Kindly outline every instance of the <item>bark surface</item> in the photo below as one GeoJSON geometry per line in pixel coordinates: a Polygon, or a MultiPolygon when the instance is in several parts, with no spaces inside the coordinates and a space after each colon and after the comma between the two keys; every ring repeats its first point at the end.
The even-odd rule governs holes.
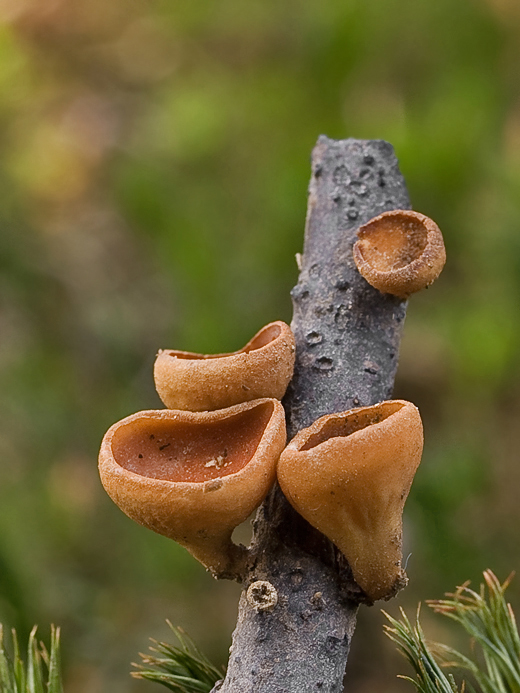
{"type": "MultiPolygon", "coordinates": [[[[375,290],[361,277],[353,261],[352,248],[358,227],[383,211],[410,208],[408,195],[392,146],[382,140],[331,140],[322,135],[313,151],[304,251],[300,259],[300,278],[292,293],[295,314],[291,325],[297,344],[295,373],[283,402],[286,410],[289,438],[324,414],[367,405],[391,398],[398,358],[399,345],[407,302],[375,290]]],[[[359,604],[368,600],[352,578],[348,564],[331,543],[309,525],[292,509],[277,486],[259,510],[255,521],[250,560],[242,594],[226,679],[214,688],[214,693],[329,693],[342,691],[344,673],[359,604]]]]}

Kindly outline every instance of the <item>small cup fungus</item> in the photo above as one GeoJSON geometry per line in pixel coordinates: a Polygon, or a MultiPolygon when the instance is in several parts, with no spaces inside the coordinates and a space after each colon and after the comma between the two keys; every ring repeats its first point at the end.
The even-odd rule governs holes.
{"type": "Polygon", "coordinates": [[[159,395],[167,407],[195,411],[213,410],[231,406],[238,403],[265,397],[281,399],[285,393],[294,369],[295,353],[294,337],[289,326],[280,320],[269,324],[263,328],[239,351],[225,354],[206,355],[180,351],[164,350],[159,352],[154,367],[155,384],[159,395]]]}
{"type": "Polygon", "coordinates": [[[439,275],[445,263],[446,257],[442,234],[438,226],[427,216],[409,210],[393,210],[381,214],[359,228],[357,235],[359,239],[353,246],[354,260],[361,275],[374,287],[383,293],[388,293],[406,299],[409,295],[430,285],[439,275]]]}
{"type": "Polygon", "coordinates": [[[414,405],[405,401],[395,400],[321,417],[309,427],[299,432],[281,455],[277,470],[279,484],[290,503],[306,520],[330,539],[347,558],[356,581],[371,601],[391,596],[407,582],[402,566],[402,513],[405,501],[422,454],[423,434],[420,414],[414,405]]]}
{"type": "Polygon", "coordinates": [[[217,411],[199,413],[174,410],[144,411],[128,417],[113,425],[104,436],[99,457],[100,476],[105,490],[122,511],[143,526],[177,541],[216,576],[238,578],[246,556],[246,549],[233,543],[231,538],[234,528],[244,521],[264,499],[275,481],[277,461],[286,441],[284,409],[276,399],[260,399],[217,411]]]}

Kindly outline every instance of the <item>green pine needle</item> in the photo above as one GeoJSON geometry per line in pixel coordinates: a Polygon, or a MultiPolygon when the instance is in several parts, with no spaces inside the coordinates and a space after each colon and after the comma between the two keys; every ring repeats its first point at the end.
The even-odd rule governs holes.
{"type": "Polygon", "coordinates": [[[15,630],[12,631],[12,658],[7,652],[4,641],[2,625],[0,623],[0,693],[63,693],[61,678],[59,629],[52,627],[51,634],[51,647],[50,656],[44,645],[36,641],[36,625],[31,632],[27,650],[27,666],[22,659],[17,635],[15,630]]]}
{"type": "Polygon", "coordinates": [[[391,626],[385,626],[386,635],[396,643],[415,671],[417,679],[415,680],[409,677],[400,677],[413,683],[419,693],[463,693],[465,687],[458,689],[452,676],[446,676],[432,654],[426,643],[419,619],[419,608],[417,614],[416,623],[413,627],[403,609],[401,609],[402,620],[396,620],[383,611],[391,626]]]}
{"type": "Polygon", "coordinates": [[[436,612],[451,618],[461,625],[480,649],[482,664],[468,659],[456,651],[449,648],[442,648],[453,658],[455,663],[462,668],[470,669],[483,693],[520,693],[520,639],[512,606],[506,600],[504,594],[513,576],[511,575],[502,585],[492,571],[488,570],[484,572],[485,584],[481,585],[478,593],[470,589],[467,583],[458,588],[455,593],[446,595],[450,599],[429,601],[428,605],[436,612]]]}
{"type": "Polygon", "coordinates": [[[167,620],[168,625],[179,641],[180,647],[151,639],[154,644],[150,649],[152,654],[140,654],[143,664],[132,664],[138,669],[130,674],[134,677],[156,682],[177,693],[209,693],[215,685],[217,681],[224,677],[225,671],[217,669],[198,649],[193,642],[184,632],[181,628],[176,628],[167,620]]]}
{"type": "MultiPolygon", "coordinates": [[[[448,599],[426,602],[434,611],[455,620],[471,637],[473,658],[467,657],[455,650],[439,643],[427,644],[419,622],[419,611],[413,627],[402,609],[400,621],[385,614],[391,625],[385,626],[386,634],[394,641],[413,667],[417,678],[402,677],[412,682],[419,693],[459,693],[456,683],[452,675],[445,676],[443,669],[450,667],[469,672],[475,681],[477,693],[520,693],[520,640],[514,614],[510,604],[506,602],[504,594],[511,580],[511,575],[502,585],[490,570],[484,572],[484,582],[478,593],[470,589],[467,583],[458,588],[453,594],[447,594],[448,599]]],[[[468,682],[463,682],[460,691],[475,690],[468,682]]]]}

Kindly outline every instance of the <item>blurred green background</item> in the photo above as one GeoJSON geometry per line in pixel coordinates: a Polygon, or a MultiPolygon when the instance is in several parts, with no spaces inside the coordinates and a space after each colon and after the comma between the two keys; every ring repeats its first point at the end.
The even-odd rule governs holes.
{"type": "MultiPolygon", "coordinates": [[[[35,621],[45,637],[51,621],[63,627],[66,693],[147,692],[157,687],[128,678],[129,662],[146,649],[148,636],[168,637],[165,617],[186,628],[210,657],[224,662],[236,614],[237,585],[214,582],[181,547],[132,523],[108,499],[98,481],[96,459],[101,436],[113,422],[138,410],[162,407],[153,387],[152,364],[158,347],[213,352],[239,349],[265,322],[291,318],[289,291],[297,277],[295,253],[301,251],[311,150],[320,132],[332,137],[385,138],[394,145],[416,209],[434,218],[444,231],[449,261],[439,282],[411,300],[395,395],[413,400],[422,410],[427,435],[424,459],[407,505],[406,534],[410,587],[387,607],[393,614],[401,603],[411,612],[419,599],[439,597],[468,578],[477,584],[482,570],[491,566],[501,579],[520,566],[520,66],[520,5],[517,0],[186,0],[179,2],[160,0],[0,0],[0,620],[26,634],[35,621]]],[[[394,675],[407,669],[381,633],[383,619],[378,607],[362,610],[349,664],[351,693],[412,690],[394,675]]],[[[426,628],[434,638],[453,638],[446,625],[424,614],[426,628]]],[[[520,581],[510,588],[512,601],[520,608],[520,581]]]]}

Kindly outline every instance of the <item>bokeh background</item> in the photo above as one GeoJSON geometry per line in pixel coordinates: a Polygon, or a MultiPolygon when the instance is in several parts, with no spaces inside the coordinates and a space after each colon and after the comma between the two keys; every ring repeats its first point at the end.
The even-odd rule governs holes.
{"type": "MultiPolygon", "coordinates": [[[[394,145],[416,209],[434,218],[444,231],[449,261],[439,282],[411,300],[395,394],[418,403],[425,421],[425,456],[406,509],[409,588],[387,608],[395,614],[400,603],[412,614],[419,600],[438,597],[469,578],[477,585],[483,569],[490,567],[503,579],[520,565],[520,5],[517,0],[247,0],[147,0],[0,0],[0,620],[25,636],[35,622],[45,640],[51,622],[62,625],[66,693],[146,693],[158,686],[129,679],[130,662],[146,649],[148,636],[168,637],[165,617],[187,629],[210,658],[224,663],[236,614],[237,585],[214,582],[181,547],[132,523],[106,497],[97,478],[96,456],[102,434],[114,421],[136,411],[162,406],[153,388],[152,365],[158,347],[210,352],[237,350],[267,321],[292,318],[289,291],[298,276],[294,256],[302,247],[310,153],[318,135],[387,139],[394,145]]],[[[362,610],[348,668],[351,693],[412,690],[394,677],[407,669],[383,634],[379,606],[362,610]]],[[[457,642],[448,623],[422,612],[428,635],[457,642]]],[[[510,588],[512,601],[520,608],[520,580],[510,588]]]]}

